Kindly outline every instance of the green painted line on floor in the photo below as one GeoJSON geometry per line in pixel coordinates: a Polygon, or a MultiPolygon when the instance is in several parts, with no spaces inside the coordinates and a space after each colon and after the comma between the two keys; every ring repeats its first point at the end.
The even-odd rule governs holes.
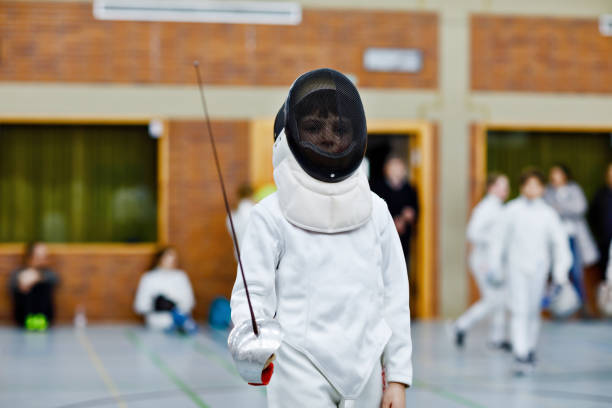
{"type": "Polygon", "coordinates": [[[213,361],[225,369],[231,374],[239,378],[240,378],[238,372],[233,364],[220,356],[207,346],[197,341],[194,341],[193,344],[195,351],[203,355],[207,358],[213,361]]]}
{"type": "Polygon", "coordinates": [[[126,330],[126,337],[139,349],[144,353],[147,354],[155,366],[161,371],[185,394],[200,408],[210,408],[210,406],[205,403],[186,383],[182,381],[178,375],[171,370],[161,358],[160,356],[145,346],[141,339],[132,330],[126,330]]]}
{"type": "Polygon", "coordinates": [[[448,400],[453,401],[467,407],[472,408],[487,408],[469,399],[468,399],[444,389],[438,386],[428,384],[422,381],[415,380],[413,385],[417,388],[421,388],[427,390],[448,400]]]}
{"type": "MultiPolygon", "coordinates": [[[[240,379],[240,381],[245,382],[239,374],[233,363],[229,362],[228,360],[224,359],[207,346],[199,342],[194,340],[193,342],[194,348],[197,352],[212,360],[225,369],[231,374],[236,377],[240,379]]],[[[266,393],[266,387],[257,387],[259,392],[265,395],[266,393]]]]}

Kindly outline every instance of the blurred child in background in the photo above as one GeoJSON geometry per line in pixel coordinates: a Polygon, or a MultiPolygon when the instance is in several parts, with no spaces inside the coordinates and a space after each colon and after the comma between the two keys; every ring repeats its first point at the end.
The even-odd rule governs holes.
{"type": "Polygon", "coordinates": [[[455,323],[454,328],[456,343],[458,347],[463,346],[466,331],[484,317],[492,316],[489,340],[490,344],[494,347],[509,349],[510,345],[506,339],[505,326],[505,299],[506,289],[500,285],[493,285],[487,280],[489,247],[491,242],[497,238],[494,234],[496,225],[499,221],[503,209],[503,205],[509,194],[509,182],[506,175],[494,173],[487,178],[487,194],[474,209],[467,228],[467,237],[472,246],[469,261],[470,267],[479,289],[480,299],[465,312],[455,323]]]}
{"type": "Polygon", "coordinates": [[[40,331],[44,330],[53,322],[54,314],[53,292],[58,282],[58,278],[55,272],[48,267],[48,253],[47,246],[40,242],[33,242],[26,247],[24,259],[24,266],[12,272],[9,282],[10,290],[13,298],[14,316],[15,321],[18,325],[27,329],[40,331]]]}
{"type": "Polygon", "coordinates": [[[191,318],[190,313],[194,306],[194,298],[192,288],[188,277],[184,271],[178,269],[178,255],[174,247],[167,247],[160,250],[156,255],[152,269],[142,276],[139,283],[134,304],[134,311],[145,316],[146,324],[150,329],[177,331],[184,333],[190,333],[196,331],[197,327],[191,318]]]}
{"type": "Polygon", "coordinates": [[[553,270],[552,279],[558,286],[567,283],[572,260],[568,237],[560,218],[553,208],[546,204],[543,199],[545,180],[543,175],[537,170],[527,170],[520,176],[520,196],[507,204],[503,210],[501,219],[495,232],[496,239],[491,242],[489,268],[490,279],[495,283],[507,279],[509,308],[511,312],[511,342],[517,366],[516,373],[523,374],[529,371],[535,363],[535,352],[541,321],[540,313],[542,300],[549,271],[552,265],[553,270]]]}

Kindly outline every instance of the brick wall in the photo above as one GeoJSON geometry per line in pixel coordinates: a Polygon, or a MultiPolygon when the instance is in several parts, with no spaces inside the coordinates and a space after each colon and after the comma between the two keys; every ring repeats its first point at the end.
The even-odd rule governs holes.
{"type": "MultiPolygon", "coordinates": [[[[111,249],[101,253],[99,248],[72,250],[67,252],[52,247],[50,251],[52,268],[58,273],[61,282],[55,296],[58,321],[70,322],[78,305],[84,305],[89,320],[106,321],[135,320],[137,316],[132,312],[132,303],[140,272],[149,266],[153,249],[119,250],[115,252],[111,249]]],[[[0,256],[0,285],[2,292],[0,299],[0,321],[9,322],[12,318],[11,300],[6,289],[10,272],[21,265],[21,254],[15,253],[9,254],[5,253],[0,256]]]]}
{"type": "Polygon", "coordinates": [[[472,90],[595,93],[612,93],[612,37],[603,37],[598,30],[598,23],[597,19],[573,18],[510,17],[505,16],[475,15],[471,17],[471,86],[472,90]]]}
{"type": "Polygon", "coordinates": [[[304,10],[302,23],[298,26],[102,21],[93,20],[91,3],[49,2],[18,2],[4,1],[0,10],[0,81],[39,81],[129,83],[157,83],[180,84],[194,82],[192,63],[195,58],[201,61],[205,82],[222,85],[290,85],[295,78],[296,73],[323,66],[328,66],[357,75],[362,87],[437,88],[437,17],[435,13],[423,13],[341,10],[304,10]],[[423,70],[417,74],[370,73],[362,69],[362,58],[365,47],[412,47],[422,49],[424,57],[423,70]]]}
{"type": "MultiPolygon", "coordinates": [[[[169,153],[170,157],[169,206],[169,242],[178,248],[182,266],[189,275],[193,285],[197,303],[196,310],[197,315],[203,317],[207,313],[210,302],[215,296],[223,295],[229,298],[236,274],[236,265],[233,254],[232,242],[226,228],[224,205],[211,150],[202,122],[194,121],[172,121],[170,125],[170,136],[169,153]]],[[[212,125],[222,166],[223,173],[232,208],[236,205],[236,192],[240,184],[248,181],[248,122],[225,122],[213,121],[212,125]]]]}

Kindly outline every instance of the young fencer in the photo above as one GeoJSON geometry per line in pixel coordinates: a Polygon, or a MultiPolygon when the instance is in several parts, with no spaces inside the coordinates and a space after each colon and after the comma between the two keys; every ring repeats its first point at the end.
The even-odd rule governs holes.
{"type": "Polygon", "coordinates": [[[490,175],[487,180],[487,194],[474,209],[469,221],[467,231],[467,237],[472,246],[469,261],[470,268],[480,293],[480,299],[458,318],[454,324],[455,343],[459,347],[463,347],[465,334],[471,327],[483,318],[490,316],[491,320],[490,324],[489,343],[492,347],[509,349],[510,345],[506,339],[505,298],[506,291],[504,285],[494,285],[487,279],[489,249],[490,243],[495,237],[493,233],[502,213],[503,205],[509,194],[509,183],[507,175],[495,173],[490,175]]]}
{"type": "Polygon", "coordinates": [[[489,274],[492,282],[499,283],[506,279],[508,288],[508,304],[511,314],[511,341],[516,363],[516,374],[524,374],[530,371],[535,363],[535,353],[541,320],[540,314],[542,301],[549,272],[551,268],[553,281],[559,288],[567,287],[572,260],[567,234],[558,215],[553,208],[546,204],[542,198],[545,184],[544,176],[538,170],[528,170],[521,175],[520,184],[521,195],[507,204],[502,213],[501,220],[494,231],[495,237],[491,242],[490,249],[489,274]]]}
{"type": "Polygon", "coordinates": [[[268,407],[405,407],[405,388],[412,382],[409,294],[407,274],[401,243],[385,202],[371,192],[362,166],[367,140],[365,115],[358,91],[347,77],[332,69],[318,69],[300,76],[294,83],[276,121],[273,153],[274,177],[278,191],[255,205],[241,245],[242,260],[248,288],[259,327],[259,337],[253,333],[244,285],[241,279],[236,280],[231,299],[232,320],[236,324],[227,341],[239,372],[248,383],[268,384],[268,407]]]}

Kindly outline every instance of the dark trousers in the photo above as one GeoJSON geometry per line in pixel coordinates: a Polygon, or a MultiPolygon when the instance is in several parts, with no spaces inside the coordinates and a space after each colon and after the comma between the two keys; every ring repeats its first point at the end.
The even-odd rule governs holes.
{"type": "Polygon", "coordinates": [[[585,298],[584,289],[583,274],[582,263],[578,246],[578,243],[576,239],[570,236],[569,242],[573,258],[573,262],[570,271],[570,277],[571,281],[576,289],[580,298],[581,302],[584,303],[585,298]]]}
{"type": "Polygon", "coordinates": [[[18,326],[24,327],[27,316],[31,314],[43,314],[46,318],[49,324],[51,324],[54,318],[54,310],[52,294],[53,286],[46,283],[36,283],[27,294],[18,291],[14,291],[13,294],[14,319],[18,326]]]}

